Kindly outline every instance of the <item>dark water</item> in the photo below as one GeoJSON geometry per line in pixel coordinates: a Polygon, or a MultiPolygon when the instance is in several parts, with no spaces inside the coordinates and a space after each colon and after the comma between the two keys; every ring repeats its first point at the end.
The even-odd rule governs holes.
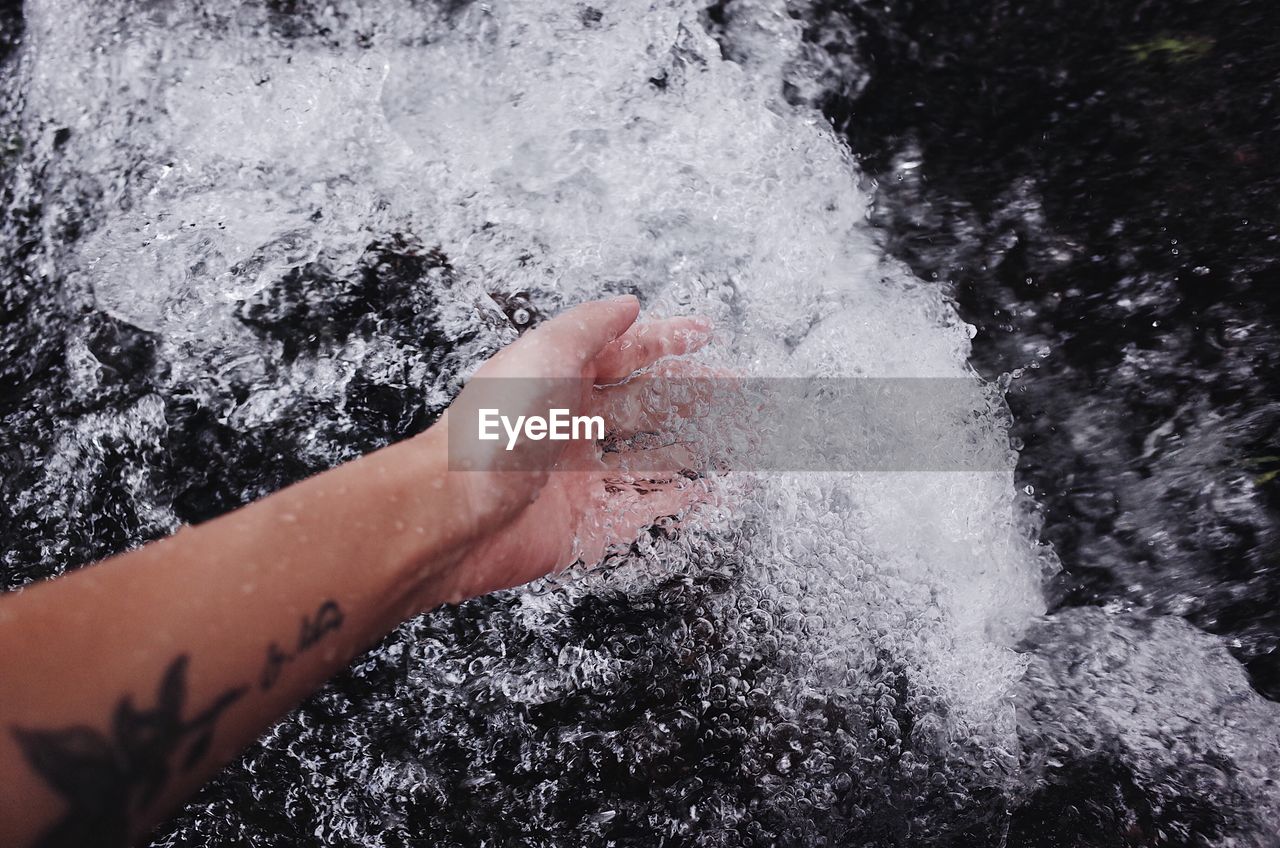
{"type": "Polygon", "coordinates": [[[1056,607],[1120,603],[1183,616],[1202,629],[1232,638],[1261,693],[1280,698],[1280,512],[1280,157],[1280,10],[1273,3],[1227,2],[948,3],[836,4],[816,15],[810,38],[851,54],[860,74],[822,104],[880,184],[878,216],[887,246],[923,276],[953,281],[964,316],[980,327],[974,358],[989,376],[1018,370],[1009,398],[1025,448],[1019,469],[1045,508],[1045,529],[1065,567],[1053,588],[1056,607]]]}
{"type": "MultiPolygon", "coordinates": [[[[1013,373],[1009,399],[1023,448],[1019,471],[1043,507],[1043,537],[1052,542],[1064,566],[1050,587],[1054,610],[1096,606],[1131,612],[1138,621],[1169,613],[1226,638],[1260,694],[1280,698],[1280,449],[1280,54],[1280,8],[1268,2],[1232,3],[1150,2],[829,4],[810,21],[808,37],[856,70],[822,100],[822,107],[880,183],[876,216],[886,247],[924,277],[951,281],[963,315],[979,327],[974,363],[989,376],[1013,373]]],[[[1184,762],[1175,801],[1105,753],[1074,752],[1015,816],[1012,844],[1185,844],[1224,839],[1222,810],[1194,789],[1196,765],[1184,762]]],[[[1145,622],[1133,638],[1152,639],[1145,622]]]]}
{"type": "MultiPolygon", "coordinates": [[[[787,611],[771,586],[756,584],[730,550],[710,550],[649,589],[564,599],[534,628],[515,598],[486,598],[409,623],[274,730],[162,831],[156,844],[566,845],[933,845],[1090,846],[1275,845],[1277,741],[1267,698],[1279,697],[1280,334],[1279,149],[1280,11],[1264,2],[1044,4],[820,4],[796,13],[831,61],[818,83],[788,93],[817,102],[879,184],[875,218],[885,249],[923,276],[949,282],[964,317],[978,327],[973,364],[990,377],[1012,372],[1009,397],[1022,447],[1021,484],[1031,486],[1063,568],[1050,585],[1053,612],[1024,636],[1027,672],[1017,693],[1016,755],[963,740],[932,746],[919,725],[948,707],[913,690],[910,666],[888,649],[869,657],[856,695],[803,688],[805,651],[796,633],[747,626],[787,611]],[[510,692],[522,670],[510,656],[550,674],[544,698],[510,692]],[[595,674],[572,659],[585,651],[616,660],[612,674],[595,674]]],[[[456,371],[495,343],[491,334],[459,335],[440,320],[440,297],[465,281],[428,237],[389,231],[370,241],[353,270],[300,262],[235,313],[280,359],[212,387],[173,379],[160,336],[89,306],[42,273],[43,225],[70,243],[93,226],[94,194],[18,197],[6,175],[0,293],[0,564],[6,589],[124,549],[171,529],[147,504],[164,503],[177,521],[203,521],[330,465],[423,429],[439,412],[410,375],[456,371]],[[284,393],[275,426],[241,427],[218,412],[324,354],[367,343],[391,345],[389,361],[365,363],[338,400],[284,393]],[[75,488],[44,466],[66,422],[93,422],[94,446],[79,453],[75,488]],[[91,387],[75,384],[66,346],[81,338],[103,369],[91,387]],[[157,398],[157,433],[110,423],[146,398],[157,398]]],[[[32,140],[12,133],[5,116],[0,154],[14,162],[38,143],[48,182],[63,181],[65,129],[32,140]]],[[[327,39],[313,3],[269,3],[280,39],[327,39]]],[[[733,57],[735,3],[709,8],[707,19],[733,57]]],[[[21,36],[19,6],[0,4],[0,56],[21,36]]],[[[659,559],[665,540],[656,532],[644,555],[659,559]]]]}

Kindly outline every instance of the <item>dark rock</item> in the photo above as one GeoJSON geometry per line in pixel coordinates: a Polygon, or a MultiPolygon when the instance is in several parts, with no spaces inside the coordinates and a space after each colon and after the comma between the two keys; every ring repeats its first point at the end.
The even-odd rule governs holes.
{"type": "Polygon", "coordinates": [[[1018,3],[998,2],[982,8],[951,0],[915,0],[887,5],[818,2],[804,21],[808,38],[825,51],[841,74],[829,79],[819,103],[879,184],[876,219],[887,247],[924,278],[951,281],[964,318],[978,327],[974,363],[990,376],[1016,372],[1008,399],[1023,448],[1019,474],[1044,507],[1044,534],[1066,566],[1053,591],[1061,605],[1122,600],[1188,616],[1200,626],[1240,638],[1235,650],[1244,661],[1269,650],[1280,634],[1235,602],[1241,591],[1275,596],[1280,579],[1280,477],[1265,473],[1265,457],[1280,454],[1280,266],[1274,247],[1280,159],[1260,154],[1280,144],[1274,106],[1280,99],[1280,45],[1266,34],[1280,30],[1280,7],[1258,0],[1221,5],[1196,0],[1049,2],[1030,12],[1018,3]]]}

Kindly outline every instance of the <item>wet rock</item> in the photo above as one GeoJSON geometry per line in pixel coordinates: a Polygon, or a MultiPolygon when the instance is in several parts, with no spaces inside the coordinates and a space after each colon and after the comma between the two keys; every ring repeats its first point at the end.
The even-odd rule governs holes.
{"type": "Polygon", "coordinates": [[[1275,845],[1273,823],[1280,807],[1274,787],[1280,776],[1280,707],[1254,692],[1241,666],[1219,640],[1176,618],[1110,614],[1099,609],[1072,609],[1050,617],[1030,630],[1024,646],[1029,652],[1029,669],[1019,688],[1018,705],[1025,797],[1015,808],[1009,844],[1015,846],[1249,845],[1263,847],[1275,845]]]}
{"type": "Polygon", "coordinates": [[[1053,591],[1060,606],[1116,600],[1183,615],[1204,628],[1234,637],[1233,649],[1247,662],[1271,650],[1278,635],[1272,615],[1237,602],[1241,592],[1273,597],[1280,582],[1280,478],[1252,471],[1280,446],[1280,270],[1274,250],[1275,198],[1280,191],[1280,159],[1256,154],[1277,144],[1273,114],[1280,49],[1260,35],[1280,27],[1276,6],[1252,0],[1223,7],[1189,1],[1048,3],[1031,15],[1015,3],[995,3],[978,16],[963,2],[925,0],[890,5],[815,3],[803,19],[831,79],[809,95],[843,131],[880,188],[876,218],[888,248],[923,277],[951,281],[965,319],[977,326],[974,360],[988,375],[1014,372],[1009,401],[1023,448],[1019,472],[1044,506],[1044,533],[1064,562],[1053,591]]]}
{"type": "Polygon", "coordinates": [[[23,31],[22,0],[3,0],[0,4],[0,62],[4,62],[10,53],[18,43],[23,31]]]}
{"type": "Polygon", "coordinates": [[[375,333],[404,342],[430,346],[442,340],[432,323],[438,311],[438,290],[432,289],[450,270],[444,255],[396,235],[384,242],[373,242],[366,250],[354,274],[337,274],[322,262],[314,262],[291,269],[276,283],[240,305],[237,314],[244,323],[283,343],[286,361],[291,361],[304,352],[313,354],[323,346],[344,342],[353,335],[371,336],[375,333]]]}

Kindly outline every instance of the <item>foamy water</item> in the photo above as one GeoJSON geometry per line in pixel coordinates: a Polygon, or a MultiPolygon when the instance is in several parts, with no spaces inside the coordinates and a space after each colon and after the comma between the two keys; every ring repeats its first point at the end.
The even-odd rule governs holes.
{"type": "MultiPolygon", "coordinates": [[[[377,2],[283,18],[266,11],[163,2],[115,13],[86,4],[29,3],[27,43],[12,86],[23,93],[17,123],[34,144],[16,185],[41,199],[39,268],[64,283],[68,301],[152,334],[165,367],[146,393],[113,410],[63,418],[31,504],[75,513],[73,492],[102,461],[103,441],[133,446],[125,465],[145,536],[179,526],[172,488],[150,482],[147,457],[164,453],[178,397],[241,432],[288,426],[303,465],[325,467],[361,451],[353,385],[408,387],[438,413],[483,356],[514,336],[488,295],[525,291],[541,313],[607,293],[636,291],[650,316],[697,312],[716,319],[719,337],[707,360],[756,376],[968,377],[969,333],[938,284],[922,282],[883,257],[865,223],[869,197],[848,151],[818,113],[783,98],[783,84],[817,74],[782,3],[739,4],[729,28],[734,61],[727,61],[694,3],[483,3],[443,10],[415,3],[377,2]],[[281,280],[312,262],[334,281],[372,272],[405,287],[384,297],[394,319],[372,318],[298,344],[252,316],[278,302],[281,280]],[[382,270],[372,243],[437,257],[406,277],[382,270]]],[[[1043,605],[1038,585],[1051,564],[1014,489],[1013,450],[999,473],[739,474],[684,533],[650,538],[606,569],[411,621],[355,669],[357,697],[340,688],[282,724],[242,766],[247,795],[216,787],[177,827],[217,845],[255,832],[251,800],[330,843],[385,845],[394,831],[567,841],[670,837],[719,844],[730,832],[798,839],[853,832],[889,840],[1000,832],[1000,804],[1020,778],[1014,696],[1026,662],[1012,647],[1043,605]]],[[[67,344],[69,391],[93,395],[103,380],[102,365],[74,331],[67,344]]],[[[1000,410],[982,410],[970,426],[979,439],[1003,438],[1000,410]]],[[[51,539],[40,567],[59,572],[67,550],[51,539]]]]}

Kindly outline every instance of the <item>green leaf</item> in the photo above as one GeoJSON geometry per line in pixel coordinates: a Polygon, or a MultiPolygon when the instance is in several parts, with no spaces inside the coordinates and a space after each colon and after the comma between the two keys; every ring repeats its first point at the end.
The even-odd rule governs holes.
{"type": "Polygon", "coordinates": [[[1179,63],[1201,59],[1208,55],[1216,43],[1214,39],[1206,36],[1193,35],[1183,38],[1165,36],[1144,42],[1128,45],[1127,49],[1132,53],[1137,61],[1144,62],[1158,56],[1175,63],[1179,63]]]}

